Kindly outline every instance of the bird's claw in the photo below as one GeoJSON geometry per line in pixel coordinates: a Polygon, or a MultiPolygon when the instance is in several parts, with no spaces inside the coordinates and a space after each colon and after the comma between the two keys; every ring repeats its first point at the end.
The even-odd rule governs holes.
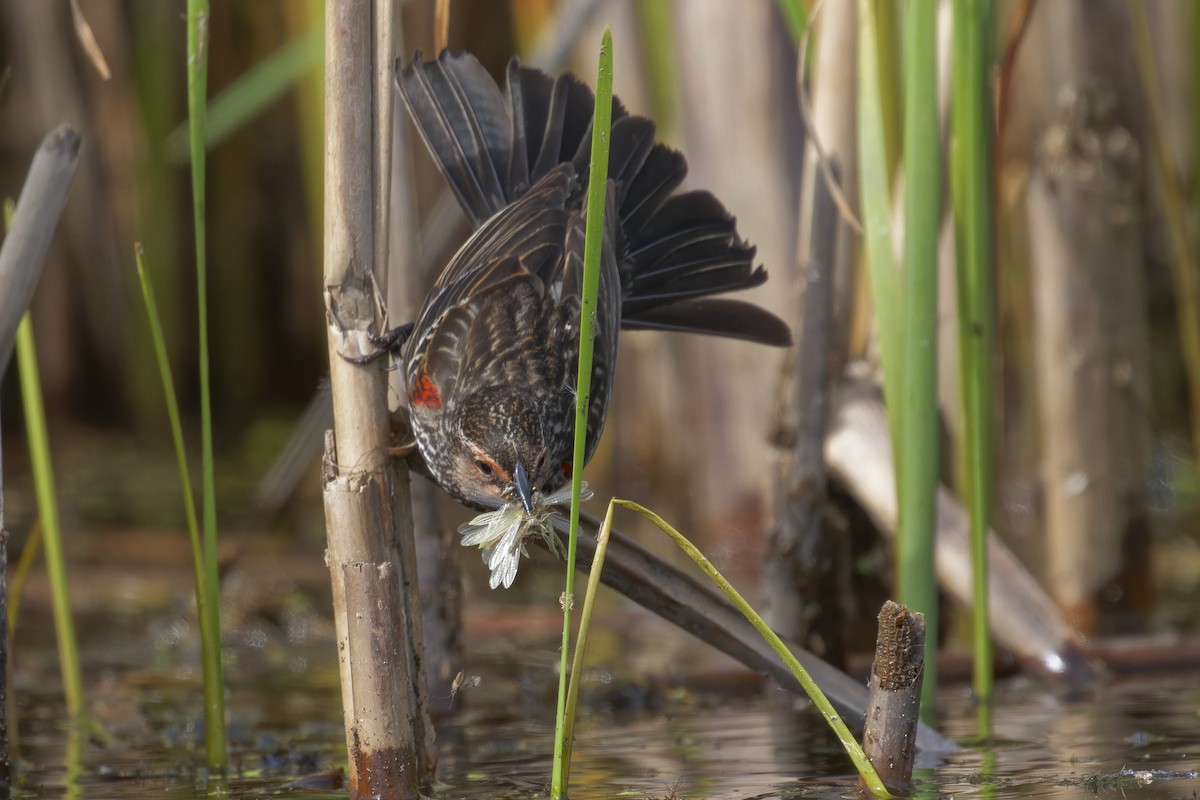
{"type": "Polygon", "coordinates": [[[383,355],[396,353],[403,347],[414,328],[414,322],[410,322],[391,329],[381,334],[377,333],[372,326],[368,327],[366,334],[367,340],[378,349],[372,352],[356,356],[349,356],[342,354],[342,358],[348,362],[361,365],[371,363],[383,355]]]}

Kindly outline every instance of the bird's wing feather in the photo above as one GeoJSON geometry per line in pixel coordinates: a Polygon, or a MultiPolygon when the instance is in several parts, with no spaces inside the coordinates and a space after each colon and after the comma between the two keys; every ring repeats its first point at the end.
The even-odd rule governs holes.
{"type": "Polygon", "coordinates": [[[568,168],[563,168],[548,176],[517,202],[510,205],[494,216],[469,239],[449,262],[432,287],[415,325],[417,331],[427,330],[443,315],[476,292],[484,290],[493,282],[507,276],[503,264],[506,258],[547,243],[562,244],[562,235],[559,229],[565,224],[567,214],[565,207],[571,180],[568,168]]]}
{"type": "Polygon", "coordinates": [[[413,62],[397,71],[397,83],[418,130],[463,209],[476,228],[511,200],[508,190],[509,154],[512,148],[512,133],[507,104],[496,83],[476,59],[468,54],[453,55],[444,50],[437,59],[423,63],[419,51],[413,62]]]}
{"type": "Polygon", "coordinates": [[[560,272],[569,213],[565,206],[571,182],[569,166],[552,172],[525,195],[486,222],[456,254],[436,282],[414,327],[421,334],[409,340],[407,356],[409,387],[420,373],[431,377],[443,395],[451,390],[463,365],[478,359],[486,360],[486,351],[478,343],[480,334],[471,331],[488,330],[501,323],[495,320],[477,321],[481,308],[509,306],[495,303],[494,298],[528,291],[539,295],[550,277],[560,272]]]}

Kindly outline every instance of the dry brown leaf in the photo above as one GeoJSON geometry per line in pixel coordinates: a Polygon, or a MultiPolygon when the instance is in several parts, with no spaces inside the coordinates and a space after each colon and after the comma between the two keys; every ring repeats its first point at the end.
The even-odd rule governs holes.
{"type": "Polygon", "coordinates": [[[85,53],[91,61],[102,80],[107,81],[111,78],[111,71],[90,26],[83,15],[77,0],[69,0],[76,34],[85,53]]]}

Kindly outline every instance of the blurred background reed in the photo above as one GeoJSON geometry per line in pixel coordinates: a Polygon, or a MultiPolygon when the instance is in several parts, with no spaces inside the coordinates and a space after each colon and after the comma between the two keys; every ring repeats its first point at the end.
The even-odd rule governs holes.
{"type": "MultiPolygon", "coordinates": [[[[1180,340],[1181,307],[1152,147],[1155,130],[1137,68],[1128,4],[1117,0],[1010,0],[995,4],[992,78],[999,124],[993,168],[997,341],[994,363],[997,448],[993,524],[1082,627],[1093,632],[1197,629],[1186,603],[1200,595],[1200,491],[1193,431],[1199,426],[1180,340]],[[1042,154],[1056,141],[1070,152],[1099,142],[1100,168],[1118,180],[1106,230],[1117,230],[1121,245],[1089,250],[1096,279],[1115,275],[1122,373],[1135,401],[1110,413],[1131,424],[1110,452],[1103,492],[1110,500],[1091,548],[1075,546],[1081,562],[1065,576],[1048,527],[1059,487],[1046,477],[1055,380],[1071,357],[1070,348],[1044,349],[1055,324],[1073,332],[1076,290],[1047,286],[1037,258],[1038,175],[1061,176],[1042,154]]],[[[14,195],[42,133],[65,119],[78,127],[84,140],[79,173],[33,306],[39,358],[66,528],[182,528],[170,443],[133,263],[133,241],[144,244],[185,414],[196,416],[193,265],[187,164],[177,131],[186,119],[183,0],[78,0],[113,76],[105,81],[81,46],[68,2],[17,0],[0,5],[0,194],[14,195]]],[[[227,135],[210,145],[208,222],[214,405],[222,533],[273,537],[319,555],[323,542],[317,442],[301,453],[302,477],[285,506],[260,514],[255,492],[293,435],[326,370],[321,274],[321,3],[314,0],[214,1],[209,22],[211,98],[243,82],[227,135]]],[[[806,136],[797,101],[797,45],[780,4],[766,0],[459,0],[452,5],[449,46],[472,51],[498,75],[514,51],[531,63],[587,73],[600,27],[612,23],[616,45],[616,92],[630,109],[659,120],[659,136],[686,152],[690,187],[711,189],[730,208],[772,278],[752,299],[795,321],[799,300],[797,253],[806,136]],[[582,9],[591,11],[561,63],[551,45],[561,25],[582,9]]],[[[788,354],[749,345],[646,333],[626,335],[604,443],[586,476],[598,495],[635,498],[699,539],[719,566],[756,574],[772,516],[778,455],[768,439],[779,430],[788,354]]],[[[1182,189],[1190,237],[1196,221],[1195,147],[1200,13],[1186,0],[1144,2],[1173,180],[1182,189]]],[[[426,285],[465,233],[461,220],[438,203],[443,188],[419,142],[411,150],[423,236],[415,248],[426,285]]],[[[7,519],[18,551],[36,517],[13,369],[1,388],[7,519]]],[[[957,483],[954,441],[960,430],[951,247],[944,245],[939,322],[943,481],[957,483]]],[[[836,321],[845,356],[873,360],[868,294],[858,286],[858,238],[844,232],[836,321]]],[[[433,52],[433,1],[403,4],[403,53],[433,52]]],[[[848,92],[854,87],[855,57],[836,57],[828,7],[814,32],[814,70],[842,70],[848,92]]],[[[867,534],[842,556],[851,575],[887,574],[888,552],[867,534]]],[[[857,169],[851,157],[838,163],[852,208],[857,208],[857,169]]],[[[855,512],[830,509],[848,542],[855,512]]],[[[854,154],[853,138],[822,143],[830,152],[854,154]]],[[[452,522],[467,514],[447,504],[452,522]]]]}

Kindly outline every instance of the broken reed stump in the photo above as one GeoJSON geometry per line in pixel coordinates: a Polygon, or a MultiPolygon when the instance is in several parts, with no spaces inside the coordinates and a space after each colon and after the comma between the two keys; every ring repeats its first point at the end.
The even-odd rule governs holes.
{"type": "Polygon", "coordinates": [[[1130,132],[1116,124],[1113,95],[1101,89],[1078,90],[1070,96],[1059,121],[1047,131],[1034,158],[1028,194],[1028,215],[1035,360],[1043,462],[1047,584],[1068,620],[1086,635],[1120,633],[1136,627],[1150,605],[1148,476],[1150,461],[1149,333],[1143,278],[1146,268],[1142,235],[1142,168],[1137,144],[1130,132]]]}
{"type": "Polygon", "coordinates": [[[5,235],[0,250],[0,377],[4,374],[14,344],[17,327],[28,306],[40,277],[42,264],[66,200],[78,163],[80,135],[68,125],[64,124],[47,134],[35,154],[18,200],[11,228],[5,235]]]}
{"type": "Polygon", "coordinates": [[[417,600],[407,468],[393,463],[371,472],[338,469],[333,431],[327,432],[323,482],[329,546],[325,555],[331,578],[352,797],[414,798],[433,776],[433,730],[427,714],[420,612],[417,600]]]}
{"type": "MultiPolygon", "coordinates": [[[[891,793],[898,796],[905,794],[911,785],[918,727],[925,652],[925,627],[923,614],[910,612],[905,606],[890,600],[885,602],[879,614],[876,650],[868,687],[868,702],[862,743],[864,752],[891,793]]],[[[860,795],[868,792],[860,777],[859,787],[860,795]]]]}
{"type": "Polygon", "coordinates": [[[432,729],[428,717],[407,468],[387,455],[391,431],[383,358],[363,365],[347,359],[376,351],[369,331],[383,329],[378,307],[385,271],[389,206],[394,10],[387,0],[328,0],[325,10],[325,105],[324,279],[334,430],[327,435],[323,479],[328,545],[326,559],[330,572],[347,744],[350,797],[414,798],[431,782],[433,767],[432,729]]]}

